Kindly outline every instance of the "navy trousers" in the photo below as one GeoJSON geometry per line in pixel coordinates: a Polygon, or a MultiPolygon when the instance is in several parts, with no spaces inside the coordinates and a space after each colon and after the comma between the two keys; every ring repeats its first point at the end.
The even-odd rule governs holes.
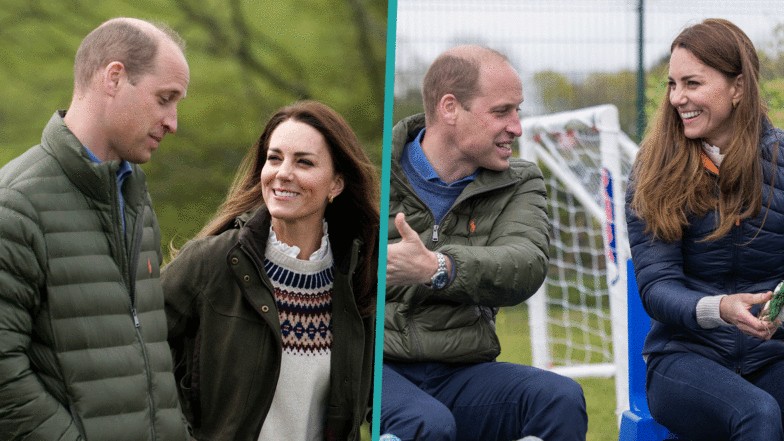
{"type": "Polygon", "coordinates": [[[380,433],[391,433],[404,440],[450,441],[463,440],[492,440],[503,441],[516,440],[531,435],[550,441],[585,441],[587,429],[586,405],[581,386],[572,379],[528,366],[499,362],[492,362],[458,366],[439,363],[388,363],[383,364],[380,433]]]}
{"type": "Polygon", "coordinates": [[[784,361],[773,363],[757,372],[746,375],[740,375],[715,362],[694,353],[655,354],[648,359],[646,392],[650,411],[655,420],[677,434],[692,441],[720,441],[724,440],[765,441],[784,441],[781,409],[784,409],[784,361]]]}

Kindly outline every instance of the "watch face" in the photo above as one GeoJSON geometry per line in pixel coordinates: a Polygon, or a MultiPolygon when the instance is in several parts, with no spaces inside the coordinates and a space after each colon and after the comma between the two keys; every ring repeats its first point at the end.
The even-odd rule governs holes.
{"type": "Polygon", "coordinates": [[[438,289],[443,288],[446,284],[448,280],[448,277],[447,272],[443,271],[445,272],[438,272],[432,279],[432,285],[434,289],[438,289]]]}

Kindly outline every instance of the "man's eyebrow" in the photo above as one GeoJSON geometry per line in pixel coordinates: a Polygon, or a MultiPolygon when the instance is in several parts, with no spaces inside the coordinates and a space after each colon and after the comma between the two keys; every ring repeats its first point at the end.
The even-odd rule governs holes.
{"type": "Polygon", "coordinates": [[[177,89],[162,89],[159,93],[159,95],[164,95],[169,99],[175,99],[179,97],[183,100],[186,96],[186,92],[181,91],[177,89]]]}

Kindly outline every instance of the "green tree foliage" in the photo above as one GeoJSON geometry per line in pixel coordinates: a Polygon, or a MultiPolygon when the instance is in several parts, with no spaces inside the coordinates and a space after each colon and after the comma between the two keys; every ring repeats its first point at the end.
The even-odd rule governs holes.
{"type": "MultiPolygon", "coordinates": [[[[773,36],[773,41],[764,47],[758,48],[758,55],[760,63],[760,86],[763,101],[767,106],[771,120],[776,127],[784,128],[784,23],[774,27],[773,36]]],[[[662,58],[647,74],[646,103],[645,110],[647,121],[652,121],[661,102],[666,98],[667,90],[668,68],[669,56],[662,58]]]]}
{"type": "MultiPolygon", "coordinates": [[[[551,71],[544,71],[535,74],[533,80],[541,100],[547,112],[551,113],[610,103],[618,107],[621,128],[625,133],[634,138],[636,134],[636,72],[624,71],[613,73],[591,73],[579,80],[571,80],[563,74],[551,71]]],[[[784,128],[784,24],[775,27],[773,44],[759,50],[761,68],[760,85],[771,118],[776,126],[784,128]]],[[[646,74],[646,99],[645,112],[647,121],[652,121],[661,102],[666,97],[669,55],[658,62],[646,74]]]]}
{"type": "Polygon", "coordinates": [[[42,129],[55,110],[69,107],[73,84],[73,57],[82,38],[99,24],[112,17],[129,16],[166,23],[185,37],[191,77],[187,98],[179,105],[178,134],[168,135],[145,169],[166,245],[173,239],[177,247],[201,228],[222,201],[241,160],[262,131],[267,119],[276,109],[300,99],[316,99],[333,107],[346,118],[377,165],[381,165],[387,1],[367,0],[279,0],[271,3],[246,0],[150,0],[142,3],[129,0],[0,0],[0,83],[3,90],[0,106],[0,166],[40,141],[42,129]]]}
{"type": "Polygon", "coordinates": [[[553,113],[611,103],[618,107],[621,130],[633,137],[636,133],[636,73],[626,70],[615,73],[596,72],[588,74],[583,80],[571,81],[563,74],[552,71],[545,71],[534,74],[533,80],[539,97],[548,113],[553,113]]]}
{"type": "Polygon", "coordinates": [[[394,100],[393,120],[393,124],[397,124],[402,118],[424,112],[423,101],[421,90],[417,89],[408,89],[403,96],[396,96],[394,100]]]}

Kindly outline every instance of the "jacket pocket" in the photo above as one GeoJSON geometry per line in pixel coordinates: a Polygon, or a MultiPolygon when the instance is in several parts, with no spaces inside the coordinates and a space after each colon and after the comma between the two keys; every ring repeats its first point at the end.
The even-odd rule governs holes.
{"type": "Polygon", "coordinates": [[[330,441],[357,439],[356,432],[354,438],[349,438],[352,429],[351,425],[352,421],[351,415],[349,414],[338,406],[333,405],[329,405],[326,417],[325,440],[330,441]]]}
{"type": "Polygon", "coordinates": [[[182,410],[185,415],[193,427],[200,427],[201,415],[199,373],[200,372],[199,363],[200,346],[201,334],[199,329],[196,335],[187,361],[184,374],[178,381],[178,386],[182,410]]]}

